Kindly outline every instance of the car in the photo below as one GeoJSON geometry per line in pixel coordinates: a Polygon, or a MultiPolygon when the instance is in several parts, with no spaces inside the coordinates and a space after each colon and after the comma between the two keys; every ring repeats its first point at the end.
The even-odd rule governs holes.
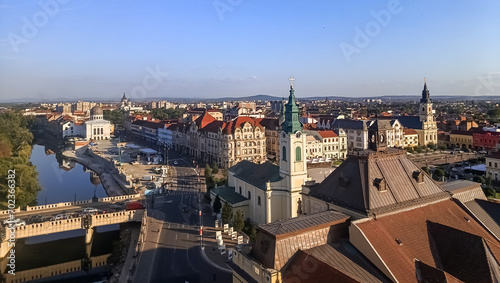
{"type": "Polygon", "coordinates": [[[112,211],[119,211],[124,209],[124,205],[117,204],[114,204],[110,205],[109,209],[112,211]]]}
{"type": "Polygon", "coordinates": [[[176,161],[174,161],[174,165],[178,165],[178,162],[176,161]]]}
{"type": "Polygon", "coordinates": [[[184,206],[182,210],[185,214],[186,213],[189,211],[189,208],[185,206],[185,208],[184,206]]]}
{"type": "Polygon", "coordinates": [[[33,215],[28,218],[28,223],[40,223],[45,221],[45,217],[41,215],[33,215]]]}
{"type": "Polygon", "coordinates": [[[87,209],[86,207],[83,211],[83,214],[95,214],[99,211],[95,208],[89,207],[87,209]]]}
{"type": "Polygon", "coordinates": [[[67,216],[64,214],[59,214],[55,216],[54,217],[54,221],[67,219],[67,216]]]}
{"type": "Polygon", "coordinates": [[[21,226],[27,225],[25,224],[27,223],[23,220],[19,219],[11,219],[13,220],[8,219],[6,220],[4,220],[3,224],[7,226],[11,226],[12,225],[16,227],[21,226]]]}
{"type": "Polygon", "coordinates": [[[451,171],[456,172],[458,172],[458,169],[454,168],[452,168],[451,171]]]}

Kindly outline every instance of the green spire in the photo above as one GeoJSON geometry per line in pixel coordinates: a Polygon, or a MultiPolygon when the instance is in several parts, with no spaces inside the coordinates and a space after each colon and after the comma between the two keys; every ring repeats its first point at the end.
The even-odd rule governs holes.
{"type": "Polygon", "coordinates": [[[288,134],[293,134],[298,131],[302,131],[303,125],[299,120],[299,116],[300,112],[294,95],[293,82],[293,77],[291,76],[289,80],[291,81],[290,92],[288,103],[284,107],[284,115],[285,121],[280,125],[283,131],[288,134]]]}

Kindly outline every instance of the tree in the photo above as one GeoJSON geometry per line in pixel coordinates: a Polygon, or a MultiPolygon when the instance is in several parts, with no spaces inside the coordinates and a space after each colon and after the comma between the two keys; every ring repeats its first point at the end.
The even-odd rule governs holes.
{"type": "Polygon", "coordinates": [[[231,205],[226,202],[225,202],[222,208],[222,215],[221,215],[223,223],[229,223],[233,217],[233,213],[231,205]]]}
{"type": "Polygon", "coordinates": [[[234,223],[234,229],[238,232],[242,232],[240,231],[244,228],[245,222],[245,221],[243,213],[239,208],[236,212],[236,213],[234,216],[233,225],[234,223]]]}
{"type": "Polygon", "coordinates": [[[212,174],[214,174],[214,175],[218,173],[219,169],[217,164],[215,162],[212,167],[212,174]]]}
{"type": "Polygon", "coordinates": [[[204,177],[207,178],[211,178],[212,176],[212,170],[208,164],[206,164],[204,171],[204,177]]]}
{"type": "Polygon", "coordinates": [[[444,151],[442,150],[446,150],[446,147],[441,145],[442,146],[438,146],[438,149],[444,151]]]}
{"type": "Polygon", "coordinates": [[[422,170],[428,174],[430,174],[430,172],[429,168],[424,166],[423,168],[422,166],[422,170]]]}
{"type": "Polygon", "coordinates": [[[485,184],[487,187],[491,187],[492,185],[493,178],[492,178],[491,174],[488,174],[488,175],[485,180],[485,184]]]}
{"type": "Polygon", "coordinates": [[[485,187],[487,188],[483,188],[483,190],[484,194],[488,197],[495,197],[496,191],[491,187],[485,187]]]}
{"type": "Polygon", "coordinates": [[[445,174],[444,170],[439,168],[436,168],[433,175],[435,179],[440,181],[445,174]]]}
{"type": "Polygon", "coordinates": [[[482,183],[482,184],[486,182],[485,181],[484,177],[477,175],[473,177],[473,181],[475,182],[482,183]]]}
{"type": "Polygon", "coordinates": [[[427,146],[428,148],[432,150],[436,150],[437,147],[436,144],[435,144],[432,142],[430,142],[427,146]]]}
{"type": "Polygon", "coordinates": [[[217,195],[214,201],[213,207],[213,211],[216,213],[220,213],[222,206],[222,205],[219,195],[217,195]]]}

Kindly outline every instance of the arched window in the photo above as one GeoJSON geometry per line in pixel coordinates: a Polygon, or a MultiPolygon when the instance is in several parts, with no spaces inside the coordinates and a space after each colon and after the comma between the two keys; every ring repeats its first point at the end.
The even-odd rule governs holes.
{"type": "Polygon", "coordinates": [[[258,205],[261,206],[261,198],[262,197],[258,196],[258,205]]]}
{"type": "Polygon", "coordinates": [[[251,193],[252,192],[248,191],[248,198],[250,201],[251,197],[251,193]]]}
{"type": "Polygon", "coordinates": [[[282,151],[283,155],[282,153],[282,159],[283,161],[287,161],[286,156],[286,147],[284,146],[282,147],[282,151]]]}
{"type": "Polygon", "coordinates": [[[301,161],[301,147],[299,146],[300,147],[296,147],[296,161],[301,161]]]}

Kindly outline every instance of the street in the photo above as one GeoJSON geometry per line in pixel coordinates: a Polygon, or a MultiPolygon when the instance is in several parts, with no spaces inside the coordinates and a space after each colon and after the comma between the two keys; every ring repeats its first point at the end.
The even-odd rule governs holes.
{"type": "MultiPolygon", "coordinates": [[[[201,249],[199,208],[203,198],[203,192],[200,193],[197,173],[190,162],[179,158],[173,158],[169,160],[169,164],[175,167],[172,177],[173,181],[169,193],[159,196],[155,196],[154,201],[148,198],[149,211],[158,223],[157,228],[150,228],[148,235],[148,241],[153,241],[156,246],[155,250],[144,251],[139,263],[134,282],[188,282],[193,283],[200,282],[232,282],[232,274],[215,268],[201,256],[201,249]],[[148,260],[151,256],[153,260],[148,260]]],[[[214,222],[209,210],[201,215],[204,225],[214,226],[214,222]]]]}

